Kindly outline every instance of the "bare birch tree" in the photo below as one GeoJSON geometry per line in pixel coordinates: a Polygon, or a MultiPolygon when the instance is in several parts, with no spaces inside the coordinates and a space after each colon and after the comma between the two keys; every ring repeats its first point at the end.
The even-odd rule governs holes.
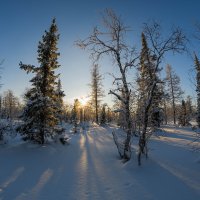
{"type": "Polygon", "coordinates": [[[101,31],[98,27],[95,27],[92,33],[89,37],[84,40],[77,41],[77,45],[81,48],[89,50],[91,54],[91,56],[94,61],[98,61],[100,57],[104,56],[108,56],[112,58],[114,63],[118,69],[120,74],[119,77],[114,77],[114,82],[118,88],[110,90],[109,94],[113,95],[122,103],[124,108],[123,112],[126,120],[126,132],[127,136],[124,142],[124,151],[121,157],[125,160],[129,160],[131,156],[131,150],[130,146],[131,138],[131,128],[130,105],[130,94],[131,92],[129,87],[129,83],[127,79],[127,75],[128,69],[134,65],[137,58],[133,55],[135,54],[134,48],[130,47],[125,41],[125,33],[130,30],[124,25],[120,17],[119,17],[111,10],[106,10],[102,17],[104,25],[105,31],[101,31]],[[123,92],[123,98],[121,95],[123,92]]]}

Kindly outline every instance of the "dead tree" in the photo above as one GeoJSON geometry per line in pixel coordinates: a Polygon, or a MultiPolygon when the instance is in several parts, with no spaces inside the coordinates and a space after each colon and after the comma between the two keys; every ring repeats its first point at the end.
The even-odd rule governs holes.
{"type": "MultiPolygon", "coordinates": [[[[180,28],[175,28],[171,30],[169,35],[164,37],[161,30],[161,26],[158,23],[154,22],[151,24],[144,24],[144,34],[147,40],[150,53],[153,56],[154,60],[154,73],[155,75],[158,70],[160,70],[163,59],[166,54],[166,53],[170,52],[177,53],[183,53],[186,49],[186,40],[187,42],[186,36],[185,36],[180,28]]],[[[139,166],[141,163],[141,154],[146,153],[144,149],[147,149],[147,138],[148,140],[147,134],[148,118],[153,96],[157,83],[157,76],[153,76],[152,83],[148,93],[148,97],[146,101],[146,103],[144,107],[142,128],[142,132],[139,139],[139,145],[138,162],[139,166]]]]}
{"type": "Polygon", "coordinates": [[[120,17],[119,17],[111,10],[106,10],[103,16],[103,21],[105,32],[100,30],[99,28],[95,27],[92,33],[89,37],[84,40],[77,41],[77,45],[81,48],[89,50],[91,54],[91,56],[94,61],[98,61],[100,57],[107,55],[113,59],[113,63],[115,64],[119,71],[119,77],[114,77],[114,84],[117,85],[117,89],[110,90],[109,94],[113,95],[122,103],[124,108],[123,112],[126,120],[126,138],[124,142],[124,152],[121,157],[125,160],[129,160],[131,155],[130,151],[131,134],[132,136],[131,129],[130,102],[130,94],[131,92],[129,87],[129,83],[127,79],[127,75],[128,69],[134,65],[137,58],[135,55],[135,49],[128,46],[124,39],[126,32],[130,30],[123,23],[120,17]],[[125,95],[121,96],[122,92],[125,95]]]}

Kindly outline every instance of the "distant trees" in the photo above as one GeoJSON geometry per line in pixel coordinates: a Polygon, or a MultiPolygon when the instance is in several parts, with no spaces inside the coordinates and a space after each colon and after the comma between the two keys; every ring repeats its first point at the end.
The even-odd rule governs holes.
{"type": "Polygon", "coordinates": [[[20,68],[24,70],[28,73],[33,73],[34,77],[30,81],[32,85],[31,89],[27,91],[25,95],[26,99],[26,105],[22,117],[23,123],[18,129],[26,139],[33,140],[41,144],[43,144],[48,137],[54,138],[58,134],[62,132],[62,128],[58,126],[60,120],[59,118],[60,108],[57,103],[60,102],[63,95],[59,94],[61,90],[57,80],[59,75],[55,75],[55,70],[60,66],[57,60],[59,55],[57,45],[59,37],[56,22],[54,18],[48,31],[46,31],[38,45],[38,61],[41,66],[37,67],[32,65],[27,65],[20,62],[20,68]]]}
{"type": "Polygon", "coordinates": [[[0,96],[0,117],[4,119],[7,119],[12,120],[18,118],[22,110],[22,105],[19,100],[14,94],[12,90],[8,90],[4,92],[3,95],[0,96]]]}
{"type": "Polygon", "coordinates": [[[92,69],[91,72],[91,81],[90,85],[91,89],[90,98],[91,103],[94,109],[95,117],[95,121],[98,125],[99,121],[99,111],[100,105],[102,98],[104,95],[103,87],[102,82],[102,76],[99,71],[99,66],[96,64],[94,64],[92,69]]]}
{"type": "Polygon", "coordinates": [[[166,70],[166,75],[167,91],[171,102],[173,114],[173,121],[175,125],[176,123],[176,116],[177,118],[176,103],[181,99],[183,92],[181,89],[180,83],[180,79],[177,74],[173,71],[170,65],[167,65],[166,70]]]}
{"type": "Polygon", "coordinates": [[[80,104],[80,103],[78,99],[76,99],[75,98],[73,107],[72,112],[72,120],[74,127],[74,133],[77,133],[77,129],[79,120],[80,110],[79,112],[80,104]]]}
{"type": "MultiPolygon", "coordinates": [[[[1,95],[0,96],[0,144],[5,143],[3,144],[7,143],[6,138],[6,136],[10,136],[12,137],[16,135],[15,128],[14,124],[15,126],[14,120],[16,120],[20,114],[22,110],[22,106],[18,98],[14,95],[13,91],[9,90],[7,90],[1,95]]],[[[0,61],[0,65],[4,62],[2,61],[1,63],[0,61]]],[[[1,80],[1,75],[0,78],[1,80]]],[[[1,83],[0,86],[1,88],[1,83]]]]}

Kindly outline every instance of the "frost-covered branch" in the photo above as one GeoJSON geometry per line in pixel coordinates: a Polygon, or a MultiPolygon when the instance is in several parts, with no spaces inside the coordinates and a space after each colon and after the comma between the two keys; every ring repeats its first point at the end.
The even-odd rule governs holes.
{"type": "Polygon", "coordinates": [[[118,99],[118,100],[122,101],[125,105],[126,101],[124,98],[121,98],[123,97],[111,90],[110,90],[108,94],[112,94],[116,96],[118,99]]]}
{"type": "Polygon", "coordinates": [[[27,74],[31,72],[33,73],[37,71],[38,67],[37,69],[34,65],[28,65],[24,64],[21,62],[19,63],[20,69],[21,69],[25,70],[27,73],[27,74]]]}

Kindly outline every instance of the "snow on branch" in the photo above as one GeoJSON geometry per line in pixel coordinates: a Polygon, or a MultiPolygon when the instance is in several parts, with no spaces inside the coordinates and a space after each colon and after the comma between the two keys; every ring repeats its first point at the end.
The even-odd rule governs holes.
{"type": "Polygon", "coordinates": [[[114,95],[121,101],[125,104],[126,104],[126,100],[122,97],[113,91],[111,89],[108,94],[113,94],[114,95]]]}
{"type": "Polygon", "coordinates": [[[29,65],[23,64],[21,61],[19,64],[21,69],[25,70],[27,73],[27,74],[31,72],[33,73],[38,69],[33,65],[29,65]]]}

